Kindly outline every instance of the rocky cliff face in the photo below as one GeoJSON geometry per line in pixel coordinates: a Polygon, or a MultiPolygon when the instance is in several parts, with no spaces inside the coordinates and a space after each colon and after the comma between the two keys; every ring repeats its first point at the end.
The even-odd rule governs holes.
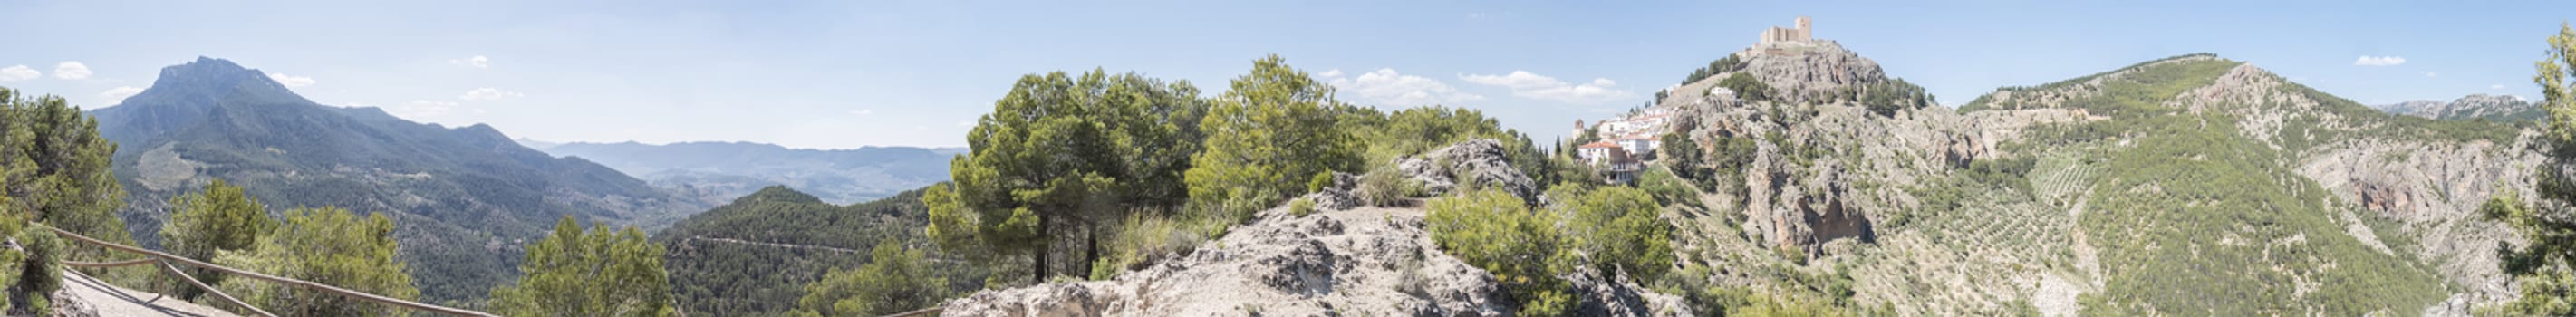
{"type": "MultiPolygon", "coordinates": [[[[1836,42],[1827,39],[1808,42],[1761,44],[1735,54],[1745,59],[1744,69],[1737,71],[1747,73],[1771,87],[1781,96],[1788,96],[1796,100],[1804,100],[1805,96],[1832,91],[1839,88],[1889,80],[1877,63],[1842,47],[1836,42]]],[[[1729,75],[1721,74],[1710,79],[1722,79],[1729,75]]],[[[1682,91],[1707,91],[1703,89],[1682,91]]]]}

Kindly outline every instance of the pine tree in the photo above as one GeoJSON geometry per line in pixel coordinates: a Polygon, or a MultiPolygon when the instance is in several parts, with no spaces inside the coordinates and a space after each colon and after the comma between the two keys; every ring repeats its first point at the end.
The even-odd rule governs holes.
{"type": "Polygon", "coordinates": [[[1333,87],[1285,64],[1284,59],[1275,55],[1256,61],[1252,72],[1232,80],[1230,89],[1215,102],[1201,126],[1208,133],[1205,146],[1186,175],[1191,208],[1203,218],[1233,221],[1248,217],[1250,212],[1273,206],[1292,195],[1300,194],[1306,178],[1323,172],[1360,170],[1359,143],[1347,132],[1335,125],[1334,109],[1351,107],[1333,99],[1333,87]]]}
{"type": "Polygon", "coordinates": [[[1052,254],[1057,241],[1083,242],[1082,258],[1070,264],[1090,264],[1097,255],[1098,226],[1122,218],[1127,211],[1171,204],[1184,196],[1176,185],[1197,151],[1197,121],[1205,106],[1196,98],[1197,90],[1186,82],[1167,84],[1134,74],[1110,75],[1096,69],[1077,78],[1061,73],[1023,76],[1003,99],[996,101],[993,112],[982,117],[968,136],[971,151],[951,161],[951,183],[935,185],[922,196],[932,218],[927,233],[948,250],[984,250],[987,262],[1024,252],[1033,261],[1031,281],[1042,281],[1056,273],[1052,254]]]}
{"type": "MultiPolygon", "coordinates": [[[[397,245],[393,238],[394,224],[381,213],[362,217],[338,207],[289,209],[278,226],[260,238],[260,245],[247,252],[218,251],[216,263],[224,266],[334,286],[359,292],[403,299],[414,299],[419,294],[405,264],[395,259],[397,245]]],[[[227,278],[218,288],[279,316],[401,316],[409,313],[402,308],[361,301],[341,295],[263,281],[227,278]]]]}
{"type": "Polygon", "coordinates": [[[676,314],[667,275],[662,266],[664,251],[661,245],[650,242],[641,231],[633,227],[612,231],[604,225],[586,231],[569,215],[559,221],[551,235],[527,247],[527,259],[519,265],[523,276],[517,283],[496,288],[492,293],[492,302],[496,312],[508,316],[672,316],[676,314]]]}
{"type": "Polygon", "coordinates": [[[888,241],[878,244],[872,251],[869,263],[856,270],[835,270],[806,287],[807,293],[797,301],[797,308],[790,316],[878,316],[936,306],[947,297],[946,280],[932,271],[921,250],[906,250],[898,243],[888,241]]]}
{"type": "MultiPolygon", "coordinates": [[[[201,191],[172,198],[173,214],[160,230],[164,249],[173,254],[201,261],[213,261],[218,251],[241,251],[255,247],[258,237],[277,226],[276,220],[267,217],[264,204],[244,193],[242,188],[217,179],[209,182],[201,191]]],[[[197,299],[204,291],[185,281],[177,280],[173,277],[164,285],[171,289],[174,295],[187,300],[197,299]]],[[[201,268],[190,268],[190,275],[209,285],[219,284],[225,277],[220,272],[201,268]]]]}
{"type": "MultiPolygon", "coordinates": [[[[56,96],[33,97],[20,95],[14,90],[0,87],[0,198],[0,218],[5,218],[11,235],[25,250],[0,251],[0,259],[14,258],[16,275],[6,287],[12,312],[39,313],[46,311],[42,296],[60,288],[60,261],[67,259],[100,260],[132,259],[140,256],[92,246],[66,244],[46,228],[58,228],[110,242],[130,244],[134,241],[115,211],[123,206],[124,191],[108,167],[116,145],[99,136],[96,121],[56,96]]],[[[104,276],[115,282],[140,283],[140,269],[126,269],[104,276]]]]}

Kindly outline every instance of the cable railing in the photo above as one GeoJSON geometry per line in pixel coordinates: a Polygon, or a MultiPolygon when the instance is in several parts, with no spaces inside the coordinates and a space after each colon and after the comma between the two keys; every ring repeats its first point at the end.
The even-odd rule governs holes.
{"type": "Polygon", "coordinates": [[[62,261],[65,265],[90,268],[117,267],[155,263],[165,271],[231,304],[261,316],[274,317],[275,315],[260,309],[203,283],[180,270],[176,265],[183,265],[216,271],[236,276],[295,286],[360,300],[453,316],[499,317],[489,313],[429,304],[355,291],[323,284],[281,277],[216,265],[157,251],[112,243],[88,237],[57,228],[48,227],[52,232],[79,242],[149,256],[143,259],[103,262],[62,261]]]}

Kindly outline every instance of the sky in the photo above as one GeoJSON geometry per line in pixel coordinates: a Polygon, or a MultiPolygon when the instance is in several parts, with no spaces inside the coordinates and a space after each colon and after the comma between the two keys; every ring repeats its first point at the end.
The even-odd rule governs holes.
{"type": "Polygon", "coordinates": [[[480,1],[9,1],[1,1],[0,87],[59,96],[90,110],[109,106],[150,85],[159,69],[207,55],[260,69],[309,99],[334,106],[379,107],[404,118],[453,126],[488,123],[513,136],[553,142],[751,141],[805,148],[884,146],[963,146],[965,130],[1023,74],[1100,69],[1192,83],[1211,95],[1270,53],[1339,87],[1338,99],[1389,110],[1433,104],[1478,109],[1544,143],[1568,132],[1576,120],[1597,121],[1647,103],[1655,91],[1676,84],[1693,69],[1753,44],[1761,30],[1812,16],[1815,38],[1833,40],[1934,93],[1943,104],[1960,105],[1998,87],[2043,84],[2173,55],[2206,52],[2256,65],[2291,79],[2366,104],[2452,99],[2475,93],[2539,96],[2531,78],[2547,37],[2576,15],[2576,2],[2566,1],[1247,1],[480,1]]]}

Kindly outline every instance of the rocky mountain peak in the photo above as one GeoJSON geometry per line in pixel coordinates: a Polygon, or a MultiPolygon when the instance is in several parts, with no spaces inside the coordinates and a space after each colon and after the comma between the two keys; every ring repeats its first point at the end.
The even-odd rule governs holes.
{"type": "MultiPolygon", "coordinates": [[[[1890,80],[1877,63],[1830,40],[1811,40],[1813,41],[1757,44],[1734,54],[1745,61],[1740,72],[1750,74],[1784,96],[1799,96],[1829,92],[1840,88],[1890,80]]],[[[1708,80],[1719,80],[1726,76],[1711,76],[1708,80]]]]}
{"type": "Polygon", "coordinates": [[[162,69],[158,78],[151,87],[127,100],[127,104],[212,104],[216,101],[311,104],[312,102],[297,95],[259,70],[246,68],[229,60],[199,56],[196,60],[184,64],[169,66],[162,69]]]}

